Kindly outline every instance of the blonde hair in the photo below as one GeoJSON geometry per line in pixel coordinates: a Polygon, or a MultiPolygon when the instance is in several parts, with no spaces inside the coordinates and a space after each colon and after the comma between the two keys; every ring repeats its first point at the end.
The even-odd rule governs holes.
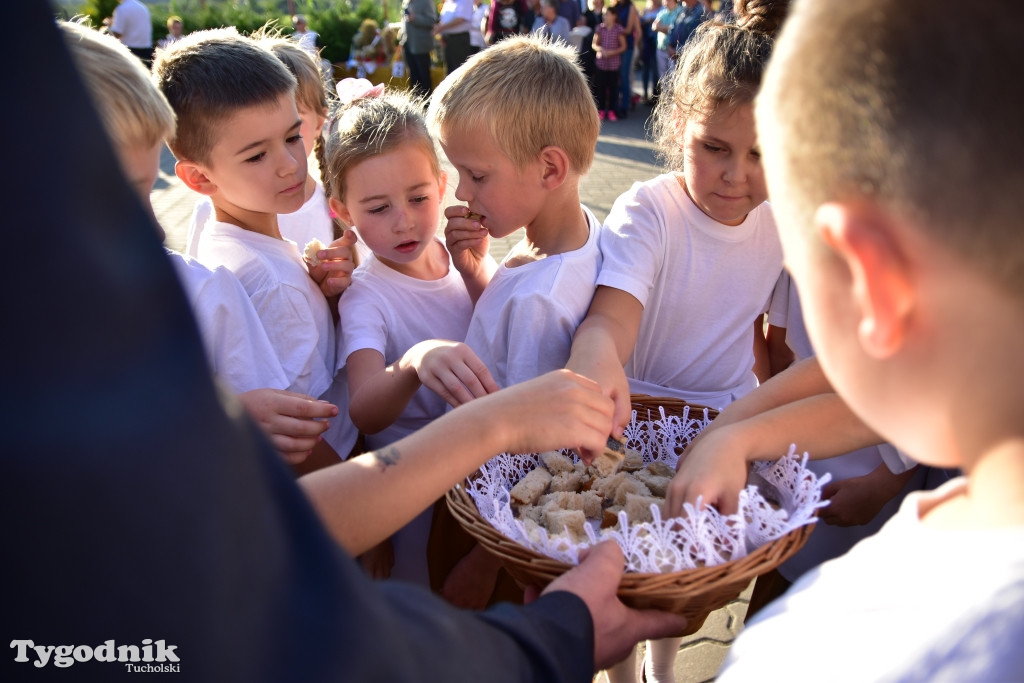
{"type": "Polygon", "coordinates": [[[172,15],[167,18],[166,23],[166,27],[169,31],[175,22],[183,25],[182,18],[176,15],[172,15]]]}
{"type": "Polygon", "coordinates": [[[585,174],[592,163],[600,125],[592,95],[577,61],[577,52],[570,46],[533,35],[510,37],[474,55],[462,66],[446,77],[432,95],[428,117],[432,131],[441,141],[473,130],[487,131],[498,147],[519,168],[536,159],[545,147],[555,146],[565,151],[575,172],[585,174]]]}
{"type": "Polygon", "coordinates": [[[325,194],[344,202],[346,193],[346,174],[355,166],[365,160],[391,151],[403,145],[411,144],[419,146],[426,155],[436,177],[440,177],[441,169],[434,143],[429,133],[422,112],[422,102],[403,91],[387,91],[379,96],[358,98],[351,103],[341,105],[338,111],[325,126],[321,143],[316,148],[325,194]]]}
{"type": "Polygon", "coordinates": [[[283,95],[293,97],[297,81],[282,62],[250,38],[242,36],[232,27],[192,33],[155,54],[153,70],[157,83],[177,115],[178,126],[173,138],[167,141],[176,158],[206,163],[219,133],[218,126],[240,109],[273,104],[283,95]]]}
{"type": "Polygon", "coordinates": [[[783,31],[758,104],[757,116],[773,202],[786,210],[786,221],[811,229],[816,208],[832,200],[868,199],[909,220],[1019,298],[1024,298],[1024,231],[1020,226],[1024,207],[1024,126],[1019,125],[1024,95],[1013,79],[1024,73],[1024,52],[1019,47],[1019,27],[1006,17],[1004,3],[977,4],[968,23],[951,20],[962,5],[951,0],[903,0],[898,3],[863,0],[847,0],[841,3],[800,2],[783,31]]]}
{"type": "Polygon", "coordinates": [[[319,63],[313,56],[301,48],[293,41],[283,37],[279,29],[269,24],[252,34],[252,38],[256,40],[260,46],[268,50],[286,66],[296,79],[296,102],[306,109],[325,117],[328,111],[328,97],[319,63]]]}
{"type": "Polygon", "coordinates": [[[144,66],[123,43],[112,36],[104,35],[79,22],[58,22],[77,68],[83,78],[109,138],[117,146],[139,146],[152,147],[173,134],[175,127],[174,112],[161,92],[156,88],[144,66]]]}
{"type": "Polygon", "coordinates": [[[687,121],[696,116],[708,116],[721,106],[732,107],[753,102],[760,88],[762,77],[774,44],[774,36],[788,9],[788,0],[741,0],[735,7],[735,21],[731,23],[707,22],[698,27],[684,48],[674,72],[664,85],[653,117],[653,135],[659,154],[669,169],[682,170],[684,163],[684,152],[679,139],[687,121]]]}

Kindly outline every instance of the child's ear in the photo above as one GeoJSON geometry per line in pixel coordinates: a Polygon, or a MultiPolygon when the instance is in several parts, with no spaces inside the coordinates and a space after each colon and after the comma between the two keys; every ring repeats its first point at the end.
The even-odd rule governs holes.
{"type": "Polygon", "coordinates": [[[209,177],[205,169],[195,162],[185,161],[178,161],[175,165],[175,174],[180,179],[192,190],[207,196],[214,194],[217,190],[217,186],[209,177]]]}
{"type": "Polygon", "coordinates": [[[351,215],[344,203],[334,197],[330,197],[328,201],[330,209],[347,225],[351,227],[354,223],[351,219],[351,215]]]}
{"type": "Polygon", "coordinates": [[[543,187],[550,190],[561,186],[565,181],[569,173],[571,166],[568,156],[562,148],[555,146],[548,146],[541,150],[539,158],[542,174],[541,179],[543,187]]]}
{"type": "Polygon", "coordinates": [[[893,216],[871,202],[831,203],[820,206],[815,215],[815,226],[823,241],[845,265],[849,273],[849,296],[859,315],[858,338],[862,347],[869,356],[881,359],[893,355],[902,345],[914,304],[912,266],[893,216]]]}

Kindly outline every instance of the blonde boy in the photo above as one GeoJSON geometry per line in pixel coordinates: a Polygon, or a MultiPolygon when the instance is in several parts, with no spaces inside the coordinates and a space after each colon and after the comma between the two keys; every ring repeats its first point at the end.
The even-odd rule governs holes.
{"type": "Polygon", "coordinates": [[[446,155],[460,175],[455,197],[469,205],[448,207],[446,235],[452,259],[477,301],[466,342],[487,365],[499,386],[508,386],[565,365],[574,331],[588,309],[601,258],[596,237],[601,225],[579,201],[579,182],[591,165],[600,125],[594,103],[572,48],[534,36],[510,38],[474,56],[439,85],[432,98],[428,117],[446,155]],[[488,235],[501,239],[524,227],[526,236],[497,268],[487,255],[488,235]]]}
{"type": "Polygon", "coordinates": [[[215,215],[206,225],[198,252],[199,260],[210,267],[224,265],[238,277],[262,321],[289,383],[289,390],[321,397],[331,386],[335,373],[333,320],[325,298],[308,273],[296,245],[281,238],[277,215],[297,211],[305,201],[306,161],[300,130],[302,123],[295,104],[295,78],[279,60],[251,40],[230,28],[192,33],[157,55],[153,74],[178,117],[177,131],[168,143],[177,160],[175,173],[188,187],[211,198],[215,215]]]}
{"type": "MultiPolygon", "coordinates": [[[[288,461],[295,462],[303,460],[327,425],[307,418],[327,418],[336,414],[335,406],[311,401],[306,397],[275,390],[288,384],[267,336],[244,290],[226,268],[207,269],[197,261],[168,250],[168,254],[191,304],[213,372],[238,395],[252,416],[259,422],[288,461]]],[[[63,22],[58,24],[110,137],[124,174],[151,215],[150,193],[157,174],[163,141],[175,131],[175,114],[142,65],[119,41],[80,24],[63,22]]],[[[162,236],[162,231],[154,216],[153,223],[162,236]]]]}
{"type": "Polygon", "coordinates": [[[977,4],[969,22],[957,21],[955,0],[798,2],[777,44],[757,108],[758,130],[788,266],[800,290],[809,332],[825,374],[852,409],[878,433],[926,465],[962,468],[965,475],[932,492],[910,495],[894,518],[876,535],[802,578],[784,597],[764,609],[734,644],[721,681],[771,678],[813,680],[839,672],[844,680],[1018,680],[1024,667],[1024,375],[1020,357],[1024,336],[1023,125],[1024,91],[1015,86],[1024,75],[1018,29],[1005,3],[977,4]]]}

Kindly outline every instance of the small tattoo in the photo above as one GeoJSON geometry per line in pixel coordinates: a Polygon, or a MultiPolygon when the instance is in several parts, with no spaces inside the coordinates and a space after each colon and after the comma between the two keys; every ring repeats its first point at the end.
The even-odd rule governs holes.
{"type": "Polygon", "coordinates": [[[392,446],[385,451],[374,451],[372,454],[374,458],[380,466],[381,472],[384,472],[390,466],[396,465],[402,456],[396,447],[392,446]]]}

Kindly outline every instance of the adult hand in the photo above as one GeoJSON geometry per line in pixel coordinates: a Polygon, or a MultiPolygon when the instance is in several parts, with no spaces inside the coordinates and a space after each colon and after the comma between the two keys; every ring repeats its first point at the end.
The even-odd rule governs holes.
{"type": "Polygon", "coordinates": [[[605,669],[623,659],[640,640],[661,638],[682,633],[688,622],[684,616],[655,610],[637,610],[626,607],[616,596],[625,563],[621,550],[615,542],[606,541],[582,553],[580,564],[551,583],[542,593],[564,590],[575,594],[585,602],[591,614],[594,628],[594,671],[605,669]]]}

